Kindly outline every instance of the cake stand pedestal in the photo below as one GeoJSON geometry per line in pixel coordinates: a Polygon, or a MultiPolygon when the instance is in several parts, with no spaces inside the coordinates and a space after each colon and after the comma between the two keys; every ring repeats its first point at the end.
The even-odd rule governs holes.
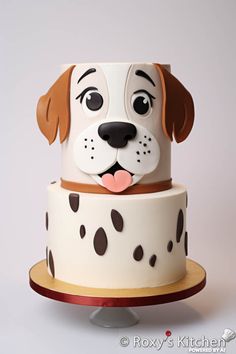
{"type": "Polygon", "coordinates": [[[105,327],[127,327],[138,323],[138,316],[131,310],[125,307],[143,306],[167,303],[180,300],[191,296],[197,293],[203,289],[206,283],[206,272],[198,263],[190,259],[187,259],[186,266],[186,273],[185,277],[178,281],[168,285],[150,288],[116,289],[92,288],[75,285],[61,281],[51,277],[47,270],[46,261],[43,260],[34,265],[29,271],[30,285],[32,289],[41,295],[56,300],[76,304],[91,306],[102,307],[91,314],[90,319],[93,324],[99,325],[105,327]]]}
{"type": "Polygon", "coordinates": [[[90,320],[93,324],[104,327],[109,328],[121,328],[133,326],[139,322],[139,318],[137,314],[132,310],[130,308],[124,307],[101,307],[91,313],[90,318],[90,320]]]}

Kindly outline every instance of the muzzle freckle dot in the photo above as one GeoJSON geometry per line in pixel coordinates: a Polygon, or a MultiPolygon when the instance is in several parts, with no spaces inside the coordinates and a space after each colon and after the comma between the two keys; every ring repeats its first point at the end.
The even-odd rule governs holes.
{"type": "Polygon", "coordinates": [[[90,148],[93,150],[94,150],[94,147],[90,148]]]}
{"type": "Polygon", "coordinates": [[[91,142],[93,142],[93,139],[91,139],[91,142]]]}
{"type": "Polygon", "coordinates": [[[146,153],[144,150],[143,154],[145,155],[146,153]]]}
{"type": "Polygon", "coordinates": [[[145,143],[142,145],[145,147],[148,145],[145,143]]]}
{"type": "Polygon", "coordinates": [[[87,141],[87,138],[83,139],[86,141],[87,141]]]}
{"type": "Polygon", "coordinates": [[[139,155],[140,154],[139,151],[136,151],[136,154],[139,155]]]}
{"type": "Polygon", "coordinates": [[[147,138],[146,134],[144,137],[145,138],[147,138]]]}
{"type": "Polygon", "coordinates": [[[150,155],[151,151],[150,150],[147,151],[150,155]]]}
{"type": "Polygon", "coordinates": [[[147,140],[151,141],[153,139],[150,138],[147,140]]]}
{"type": "Polygon", "coordinates": [[[140,163],[140,160],[138,160],[136,161],[140,163]]]}
{"type": "Polygon", "coordinates": [[[91,159],[94,159],[94,156],[91,156],[91,159]]]}
{"type": "Polygon", "coordinates": [[[83,146],[86,148],[87,148],[87,145],[83,146]]]}
{"type": "Polygon", "coordinates": [[[140,142],[139,140],[139,144],[142,144],[141,140],[140,142]]]}

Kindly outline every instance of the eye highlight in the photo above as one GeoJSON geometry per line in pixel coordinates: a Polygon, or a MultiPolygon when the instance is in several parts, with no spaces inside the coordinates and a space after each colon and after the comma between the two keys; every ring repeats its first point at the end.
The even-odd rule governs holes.
{"type": "Polygon", "coordinates": [[[100,110],[103,105],[103,98],[96,87],[89,87],[84,90],[83,90],[81,94],[76,97],[76,100],[79,99],[83,109],[85,112],[86,113],[91,116],[96,114],[98,110],[100,110]]]}
{"type": "Polygon", "coordinates": [[[153,104],[153,100],[156,98],[153,96],[147,91],[143,89],[141,90],[135,91],[131,98],[131,104],[134,110],[137,114],[145,116],[149,115],[152,109],[153,104]]]}

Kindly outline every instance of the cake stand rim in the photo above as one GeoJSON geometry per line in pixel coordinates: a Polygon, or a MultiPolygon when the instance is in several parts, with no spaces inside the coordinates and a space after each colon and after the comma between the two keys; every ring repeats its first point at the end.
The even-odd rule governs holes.
{"type": "MultiPolygon", "coordinates": [[[[181,300],[193,296],[202,290],[206,284],[206,271],[201,265],[187,257],[186,262],[192,263],[199,272],[200,268],[202,272],[202,277],[191,286],[186,288],[181,288],[177,291],[167,293],[144,296],[121,296],[117,297],[107,296],[92,296],[80,294],[71,294],[53,289],[53,283],[54,279],[47,272],[46,276],[50,277],[52,282],[51,287],[42,286],[33,278],[32,271],[38,266],[42,264],[45,260],[40,261],[30,268],[29,273],[29,282],[30,286],[34,291],[43,296],[51,299],[63,302],[87,306],[112,307],[130,307],[154,305],[167,303],[181,300]]],[[[174,283],[168,285],[173,285],[178,286],[178,283],[181,283],[187,275],[186,273],[185,277],[174,283]]],[[[161,287],[151,288],[153,290],[162,288],[166,286],[159,286],[161,287]]],[[[115,291],[116,289],[111,289],[115,291]]]]}

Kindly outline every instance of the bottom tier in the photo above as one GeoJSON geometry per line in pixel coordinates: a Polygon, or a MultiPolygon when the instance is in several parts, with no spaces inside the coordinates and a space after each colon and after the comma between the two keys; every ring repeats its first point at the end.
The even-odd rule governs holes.
{"type": "Polygon", "coordinates": [[[172,189],[157,193],[130,195],[115,195],[77,193],[61,188],[59,182],[48,186],[48,211],[46,215],[46,225],[48,230],[47,253],[47,261],[49,273],[56,278],[65,282],[82,286],[98,288],[113,288],[118,289],[155,287],[172,283],[184,277],[186,270],[187,236],[186,227],[186,189],[179,185],[174,185],[172,189]]]}

